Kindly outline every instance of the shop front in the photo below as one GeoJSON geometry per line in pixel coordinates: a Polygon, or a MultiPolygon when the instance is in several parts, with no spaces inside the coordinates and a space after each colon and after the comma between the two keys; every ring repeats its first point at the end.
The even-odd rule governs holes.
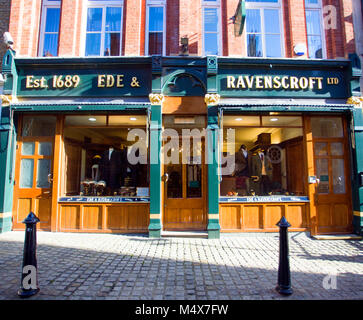
{"type": "Polygon", "coordinates": [[[161,237],[164,231],[204,231],[211,238],[219,238],[220,232],[277,232],[276,224],[284,215],[291,224],[290,231],[308,231],[312,234],[361,232],[360,171],[359,150],[362,113],[359,99],[346,100],[355,94],[357,74],[352,74],[351,61],[264,60],[208,57],[68,58],[42,58],[30,59],[16,58],[10,50],[5,57],[3,69],[7,77],[4,90],[8,102],[3,104],[1,140],[9,146],[2,151],[3,210],[2,225],[4,231],[24,229],[23,220],[31,210],[40,218],[39,230],[69,232],[148,233],[150,237],[161,237]]]}

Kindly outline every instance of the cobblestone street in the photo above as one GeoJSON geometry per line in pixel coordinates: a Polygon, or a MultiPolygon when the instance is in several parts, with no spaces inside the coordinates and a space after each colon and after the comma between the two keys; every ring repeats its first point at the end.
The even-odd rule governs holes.
{"type": "MultiPolygon", "coordinates": [[[[363,299],[363,241],[325,240],[313,240],[304,233],[289,233],[291,278],[294,294],[288,297],[281,296],[274,290],[277,280],[278,258],[278,234],[222,234],[220,240],[177,238],[150,239],[140,235],[82,234],[38,232],[37,247],[39,293],[29,299],[166,299],[170,300],[239,299],[363,299]],[[336,290],[332,278],[325,278],[336,274],[336,290]],[[332,289],[324,289],[327,283],[332,289]]],[[[24,232],[9,232],[0,235],[0,267],[2,275],[0,285],[0,299],[18,299],[17,292],[20,285],[24,232]]]]}

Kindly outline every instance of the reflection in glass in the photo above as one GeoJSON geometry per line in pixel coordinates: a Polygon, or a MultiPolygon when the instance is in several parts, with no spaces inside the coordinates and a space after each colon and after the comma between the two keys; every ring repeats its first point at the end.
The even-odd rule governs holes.
{"type": "Polygon", "coordinates": [[[36,187],[39,188],[49,188],[50,186],[49,182],[48,181],[48,175],[50,174],[51,170],[51,160],[49,159],[39,159],[38,162],[37,168],[36,187]]]}
{"type": "Polygon", "coordinates": [[[217,8],[205,8],[204,11],[204,31],[207,32],[217,32],[218,30],[218,19],[217,8]]]}
{"type": "Polygon", "coordinates": [[[251,57],[262,57],[263,54],[262,49],[262,40],[261,35],[255,34],[249,34],[247,37],[247,44],[248,56],[251,57]]]}
{"type": "Polygon", "coordinates": [[[205,45],[205,55],[218,55],[218,34],[216,33],[206,33],[204,37],[205,45]]]}
{"type": "Polygon", "coordinates": [[[320,15],[320,10],[306,10],[306,22],[307,30],[308,46],[308,50],[309,58],[313,58],[320,59],[323,57],[322,46],[321,26],[320,15]]]}
{"type": "Polygon", "coordinates": [[[311,125],[313,137],[335,137],[340,138],[344,136],[343,131],[343,126],[342,119],[340,118],[331,118],[327,117],[323,118],[322,118],[315,117],[311,118],[311,125]]]}
{"type": "Polygon", "coordinates": [[[121,7],[107,7],[106,10],[106,22],[105,31],[121,31],[121,20],[122,12],[121,7]]]}
{"type": "Polygon", "coordinates": [[[182,179],[182,165],[181,163],[179,164],[172,164],[168,165],[166,171],[168,175],[167,190],[167,197],[170,198],[182,198],[183,196],[182,179]]]}
{"type": "Polygon", "coordinates": [[[44,31],[44,36],[43,49],[42,56],[58,56],[58,38],[60,18],[60,8],[46,8],[46,19],[44,31]]]}
{"type": "Polygon", "coordinates": [[[342,156],[344,153],[343,148],[343,144],[340,142],[333,142],[335,143],[331,143],[331,155],[336,156],[342,156]]]}
{"type": "Polygon", "coordinates": [[[22,136],[53,136],[55,133],[56,117],[52,116],[23,116],[22,136]]]}
{"type": "Polygon", "coordinates": [[[38,147],[38,155],[47,156],[51,156],[52,154],[52,143],[50,142],[39,142],[38,147]]]}
{"type": "Polygon", "coordinates": [[[325,142],[316,142],[314,145],[314,147],[315,155],[320,156],[324,156],[328,155],[328,144],[325,142]]]}
{"type": "Polygon", "coordinates": [[[261,33],[261,27],[260,10],[256,9],[251,10],[251,9],[247,10],[246,11],[246,32],[249,33],[261,33]]]}
{"type": "Polygon", "coordinates": [[[35,143],[33,142],[23,142],[22,145],[22,153],[20,154],[25,155],[34,155],[35,147],[35,143]]]}
{"type": "Polygon", "coordinates": [[[280,36],[278,33],[277,35],[273,34],[267,34],[265,38],[266,38],[266,56],[269,57],[281,57],[281,45],[280,36]]]}
{"type": "Polygon", "coordinates": [[[345,193],[345,182],[344,163],[344,159],[332,159],[332,170],[333,188],[333,192],[337,194],[340,194],[345,193]]]}
{"type": "Polygon", "coordinates": [[[34,160],[32,159],[23,159],[21,160],[20,171],[20,184],[19,182],[20,188],[32,188],[33,184],[33,178],[34,160]]]}
{"type": "Polygon", "coordinates": [[[327,194],[330,192],[329,181],[329,170],[328,166],[329,160],[327,159],[316,159],[316,174],[318,179],[320,180],[318,184],[317,192],[320,194],[327,194]]]}
{"type": "Polygon", "coordinates": [[[96,31],[100,32],[102,28],[102,8],[88,8],[87,19],[87,32],[92,31],[96,31]]]}

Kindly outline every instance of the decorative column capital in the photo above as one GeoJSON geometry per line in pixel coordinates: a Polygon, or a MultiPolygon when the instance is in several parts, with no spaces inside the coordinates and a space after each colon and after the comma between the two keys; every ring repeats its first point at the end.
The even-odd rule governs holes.
{"type": "Polygon", "coordinates": [[[354,107],[360,107],[362,105],[363,101],[363,97],[351,96],[353,97],[351,97],[347,100],[347,104],[352,104],[356,106],[354,107]]]}
{"type": "Polygon", "coordinates": [[[17,98],[15,97],[17,96],[9,95],[0,95],[1,101],[2,106],[8,106],[12,103],[14,103],[18,102],[17,98]]]}
{"type": "Polygon", "coordinates": [[[206,105],[216,105],[218,104],[220,99],[220,95],[218,94],[206,94],[205,97],[205,101],[206,105]]]}
{"type": "Polygon", "coordinates": [[[149,94],[149,99],[151,103],[151,105],[161,105],[164,99],[164,95],[162,94],[149,94]]]}

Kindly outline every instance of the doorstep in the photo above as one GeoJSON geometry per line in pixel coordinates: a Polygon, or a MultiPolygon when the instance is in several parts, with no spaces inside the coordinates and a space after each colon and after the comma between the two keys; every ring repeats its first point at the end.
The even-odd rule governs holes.
{"type": "Polygon", "coordinates": [[[166,238],[208,238],[208,232],[202,231],[161,231],[161,237],[166,238]]]}
{"type": "Polygon", "coordinates": [[[318,240],[362,240],[363,238],[363,237],[355,234],[338,234],[334,235],[316,235],[311,237],[315,239],[318,240]]]}

